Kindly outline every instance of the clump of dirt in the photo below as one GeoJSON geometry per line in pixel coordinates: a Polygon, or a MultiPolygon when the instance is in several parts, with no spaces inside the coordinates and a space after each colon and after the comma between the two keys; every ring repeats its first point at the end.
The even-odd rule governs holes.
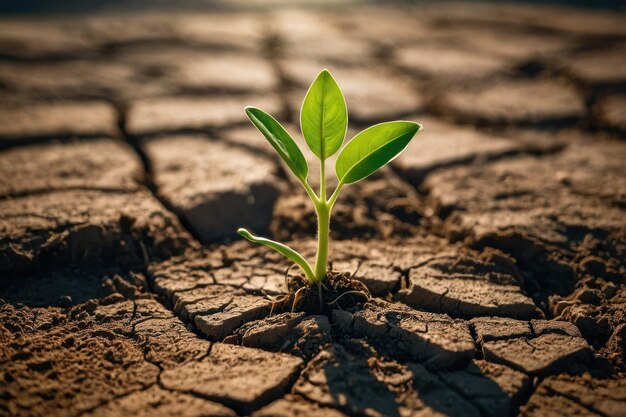
{"type": "Polygon", "coordinates": [[[310,284],[304,275],[288,276],[287,281],[288,293],[274,302],[273,311],[281,311],[304,312],[310,315],[331,315],[333,309],[351,309],[370,299],[370,293],[367,287],[361,282],[352,278],[350,274],[336,271],[329,271],[325,280],[318,284],[310,284]]]}

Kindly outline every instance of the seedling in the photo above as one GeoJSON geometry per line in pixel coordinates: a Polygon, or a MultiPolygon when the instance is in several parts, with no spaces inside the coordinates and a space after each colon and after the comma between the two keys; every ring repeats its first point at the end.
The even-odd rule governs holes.
{"type": "Polygon", "coordinates": [[[336,159],[335,172],[338,179],[338,184],[332,193],[328,194],[326,178],[326,159],[339,151],[347,133],[348,119],[347,109],[344,97],[337,83],[327,70],[322,70],[312,84],[303,101],[300,116],[301,131],[309,148],[320,159],[320,180],[319,193],[315,192],[308,181],[308,167],[306,159],[296,143],[280,123],[270,115],[255,107],[246,107],[245,111],[250,120],[270,143],[302,185],[313,203],[317,217],[318,230],[317,235],[317,252],[314,266],[310,264],[301,254],[284,244],[253,235],[244,228],[237,229],[239,234],[252,242],[266,246],[282,254],[300,267],[310,285],[318,284],[321,304],[321,285],[327,276],[330,218],[333,207],[343,187],[364,179],[388,163],[403,151],[416,133],[421,129],[421,125],[408,121],[396,121],[381,123],[370,127],[357,134],[343,148],[336,159]]]}

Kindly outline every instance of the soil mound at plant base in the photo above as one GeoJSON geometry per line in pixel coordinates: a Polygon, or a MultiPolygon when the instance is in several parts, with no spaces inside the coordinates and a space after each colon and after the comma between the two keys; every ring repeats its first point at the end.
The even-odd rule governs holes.
{"type": "Polygon", "coordinates": [[[308,314],[323,314],[328,316],[332,314],[332,310],[337,309],[351,309],[369,300],[370,296],[369,290],[362,282],[352,279],[349,274],[335,271],[329,271],[325,280],[319,284],[312,284],[308,283],[303,275],[298,275],[287,280],[288,284],[289,292],[282,303],[280,307],[285,308],[285,302],[291,303],[291,309],[297,311],[302,311],[308,314]]]}

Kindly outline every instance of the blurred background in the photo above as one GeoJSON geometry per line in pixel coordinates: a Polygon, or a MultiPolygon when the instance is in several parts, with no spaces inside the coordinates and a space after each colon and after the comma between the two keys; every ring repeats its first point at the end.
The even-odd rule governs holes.
{"type": "Polygon", "coordinates": [[[45,103],[50,102],[101,104],[100,112],[88,112],[98,124],[48,122],[50,128],[32,120],[24,127],[12,126],[0,135],[10,142],[14,140],[120,133],[137,138],[172,131],[204,131],[237,125],[239,117],[218,123],[207,120],[148,120],[148,115],[158,111],[145,100],[166,103],[169,98],[193,98],[225,95],[231,98],[249,94],[265,96],[293,122],[305,88],[320,68],[330,67],[344,86],[357,125],[391,117],[425,114],[493,130],[515,127],[559,129],[572,126],[621,134],[623,126],[624,55],[623,1],[469,2],[326,0],[319,1],[195,0],[168,2],[158,0],[130,1],[74,1],[63,2],[33,1],[0,1],[0,93],[5,104],[45,103]],[[519,114],[495,115],[469,108],[486,85],[494,86],[499,102],[490,106],[512,105],[519,114]],[[529,101],[539,89],[551,97],[542,111],[529,101]],[[95,115],[106,113],[105,107],[114,113],[115,127],[95,115]]]}
{"type": "MultiPolygon", "coordinates": [[[[384,4],[389,5],[395,3],[422,4],[433,3],[442,3],[442,1],[422,0],[399,0],[391,1],[369,0],[187,0],[172,2],[161,0],[138,0],[114,1],[98,0],[94,1],[78,0],[70,0],[55,4],[45,0],[30,0],[17,2],[9,0],[0,0],[1,11],[11,13],[31,13],[35,12],[56,13],[79,12],[110,11],[126,12],[130,10],[144,11],[148,9],[163,10],[179,10],[184,9],[201,10],[227,9],[231,10],[256,9],[265,9],[274,7],[297,6],[326,6],[372,4],[384,4]]],[[[624,2],[617,0],[527,0],[522,3],[549,4],[559,4],[569,6],[592,8],[604,8],[618,10],[624,10],[624,2]]],[[[518,1],[484,0],[482,2],[501,3],[521,3],[518,1]]],[[[465,0],[465,3],[476,3],[476,0],[465,0]]],[[[464,1],[457,0],[456,4],[464,1]]]]}

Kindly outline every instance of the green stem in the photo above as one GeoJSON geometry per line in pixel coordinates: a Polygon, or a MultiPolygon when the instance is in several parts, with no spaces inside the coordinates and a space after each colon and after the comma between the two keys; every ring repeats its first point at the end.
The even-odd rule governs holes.
{"type": "Polygon", "coordinates": [[[326,200],[326,187],[325,164],[325,160],[322,156],[320,159],[320,180],[319,201],[315,205],[318,223],[318,240],[317,255],[314,270],[315,278],[318,283],[320,283],[325,279],[327,270],[328,254],[329,229],[330,225],[330,209],[326,200]]]}
{"type": "Polygon", "coordinates": [[[338,197],[340,192],[344,185],[344,183],[340,182],[339,183],[329,199],[328,200],[329,210],[333,210],[332,209],[338,197]]]}
{"type": "Polygon", "coordinates": [[[303,186],[309,197],[314,203],[315,204],[319,203],[320,199],[317,196],[314,191],[309,184],[308,181],[305,180],[300,182],[303,186]]]}
{"type": "Polygon", "coordinates": [[[316,211],[318,219],[318,240],[317,255],[314,270],[315,280],[319,282],[323,281],[326,277],[328,257],[329,232],[330,224],[330,207],[326,202],[322,202],[316,206],[316,211]]]}

